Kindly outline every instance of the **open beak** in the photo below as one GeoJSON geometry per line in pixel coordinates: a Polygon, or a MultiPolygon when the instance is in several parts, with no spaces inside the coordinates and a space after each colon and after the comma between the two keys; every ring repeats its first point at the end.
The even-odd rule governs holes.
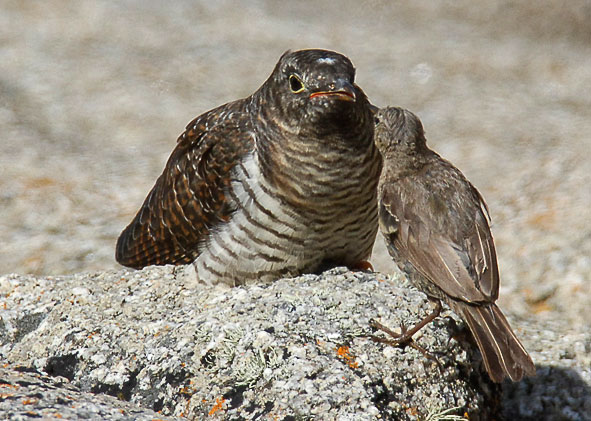
{"type": "Polygon", "coordinates": [[[309,98],[311,99],[316,97],[327,96],[331,96],[336,97],[336,99],[354,102],[356,101],[355,88],[349,81],[339,80],[329,86],[330,90],[322,91],[317,91],[310,94],[309,98]]]}

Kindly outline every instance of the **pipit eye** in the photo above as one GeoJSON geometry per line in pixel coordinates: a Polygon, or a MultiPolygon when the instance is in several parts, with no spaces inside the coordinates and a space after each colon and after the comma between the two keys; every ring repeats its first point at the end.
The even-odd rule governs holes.
{"type": "Polygon", "coordinates": [[[301,81],[299,77],[294,74],[293,74],[289,76],[289,80],[290,88],[293,93],[297,93],[302,92],[305,88],[302,81],[301,81]]]}

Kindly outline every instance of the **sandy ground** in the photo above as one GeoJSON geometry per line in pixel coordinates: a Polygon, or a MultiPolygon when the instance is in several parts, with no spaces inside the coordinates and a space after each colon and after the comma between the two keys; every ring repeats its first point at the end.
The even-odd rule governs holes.
{"type": "MultiPolygon", "coordinates": [[[[486,0],[476,7],[470,1],[434,2],[427,0],[391,3],[383,1],[316,2],[232,1],[207,2],[107,1],[59,1],[29,2],[0,0],[0,273],[63,274],[116,268],[114,245],[119,232],[129,222],[162,169],[179,133],[193,117],[225,102],[249,95],[263,82],[284,50],[311,47],[333,49],[350,56],[357,68],[357,81],[376,105],[400,105],[415,111],[423,120],[431,146],[462,169],[484,195],[491,209],[502,277],[501,306],[513,317],[560,321],[573,332],[587,329],[591,322],[591,180],[591,25],[591,1],[575,0],[567,8],[546,0],[531,5],[507,0],[486,0]]],[[[372,261],[379,270],[392,270],[388,257],[378,248],[372,261]]]]}

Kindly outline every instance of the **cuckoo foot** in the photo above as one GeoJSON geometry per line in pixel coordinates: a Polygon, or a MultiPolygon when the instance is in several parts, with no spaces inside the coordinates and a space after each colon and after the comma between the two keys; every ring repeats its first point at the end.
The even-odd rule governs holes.
{"type": "Polygon", "coordinates": [[[351,270],[356,271],[374,271],[374,269],[372,265],[369,261],[365,260],[361,260],[363,261],[358,262],[350,267],[351,270]]]}

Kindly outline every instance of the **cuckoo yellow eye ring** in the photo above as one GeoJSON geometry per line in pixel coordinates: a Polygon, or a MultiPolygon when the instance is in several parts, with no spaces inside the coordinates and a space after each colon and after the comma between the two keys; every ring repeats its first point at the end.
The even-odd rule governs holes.
{"type": "Polygon", "coordinates": [[[293,74],[289,76],[289,82],[290,88],[293,93],[298,93],[302,92],[305,88],[303,83],[300,78],[297,75],[293,74]]]}

